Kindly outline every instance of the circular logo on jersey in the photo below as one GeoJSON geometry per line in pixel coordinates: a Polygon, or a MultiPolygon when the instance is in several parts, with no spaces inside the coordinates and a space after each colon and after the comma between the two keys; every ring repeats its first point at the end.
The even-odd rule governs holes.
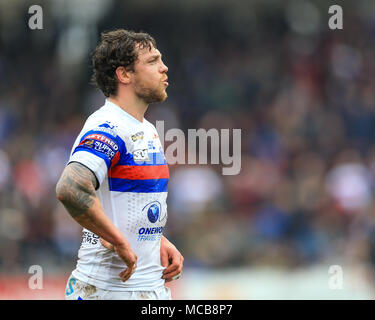
{"type": "Polygon", "coordinates": [[[160,213],[160,209],[158,205],[156,204],[152,204],[149,208],[147,212],[148,218],[150,222],[154,223],[158,220],[160,213]]]}

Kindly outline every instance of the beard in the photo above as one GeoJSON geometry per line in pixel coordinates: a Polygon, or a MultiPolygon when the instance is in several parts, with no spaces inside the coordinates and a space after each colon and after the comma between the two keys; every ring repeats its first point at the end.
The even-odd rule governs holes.
{"type": "Polygon", "coordinates": [[[147,88],[141,85],[136,87],[136,91],[135,92],[137,96],[141,99],[147,104],[155,103],[159,102],[163,102],[168,96],[164,87],[162,88],[159,87],[155,88],[147,88]]]}

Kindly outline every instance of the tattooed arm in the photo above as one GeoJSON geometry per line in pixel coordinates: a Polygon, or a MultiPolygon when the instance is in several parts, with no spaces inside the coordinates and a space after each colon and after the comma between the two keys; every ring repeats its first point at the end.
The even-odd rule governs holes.
{"type": "Polygon", "coordinates": [[[127,269],[120,273],[121,280],[126,281],[134,271],[136,266],[137,256],[132,250],[129,243],[120,231],[105,214],[102,206],[96,195],[95,189],[97,185],[97,181],[95,175],[88,168],[77,162],[72,162],[64,170],[60,179],[57,184],[56,189],[57,198],[60,200],[71,216],[82,226],[99,236],[112,246],[112,249],[116,251],[118,255],[122,258],[128,267],[127,269]]]}

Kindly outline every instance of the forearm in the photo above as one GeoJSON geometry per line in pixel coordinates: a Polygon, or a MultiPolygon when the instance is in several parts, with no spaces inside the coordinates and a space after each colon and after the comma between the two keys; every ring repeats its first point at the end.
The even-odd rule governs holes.
{"type": "Polygon", "coordinates": [[[176,247],[163,235],[162,234],[161,241],[161,245],[164,246],[166,245],[176,247]]]}
{"type": "Polygon", "coordinates": [[[103,209],[98,198],[95,198],[92,206],[83,213],[75,217],[73,217],[80,225],[94,233],[110,243],[114,245],[124,244],[124,243],[128,244],[128,242],[120,231],[105,214],[103,209]]]}
{"type": "Polygon", "coordinates": [[[56,191],[57,197],[62,203],[72,217],[82,226],[114,245],[126,243],[128,242],[118,229],[106,215],[99,200],[96,195],[95,189],[96,179],[90,170],[78,163],[70,163],[65,169],[56,187],[56,191]]]}

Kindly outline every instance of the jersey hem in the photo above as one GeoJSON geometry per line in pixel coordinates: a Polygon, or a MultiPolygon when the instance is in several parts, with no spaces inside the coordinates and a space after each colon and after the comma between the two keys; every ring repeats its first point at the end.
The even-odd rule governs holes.
{"type": "Polygon", "coordinates": [[[117,287],[109,287],[108,284],[111,285],[110,283],[107,283],[107,285],[104,285],[104,281],[92,278],[83,274],[76,269],[72,271],[72,276],[83,282],[88,283],[86,284],[92,285],[102,290],[111,291],[121,292],[124,291],[151,291],[156,290],[160,288],[165,287],[165,280],[163,284],[151,287],[125,287],[121,288],[117,287]]]}

